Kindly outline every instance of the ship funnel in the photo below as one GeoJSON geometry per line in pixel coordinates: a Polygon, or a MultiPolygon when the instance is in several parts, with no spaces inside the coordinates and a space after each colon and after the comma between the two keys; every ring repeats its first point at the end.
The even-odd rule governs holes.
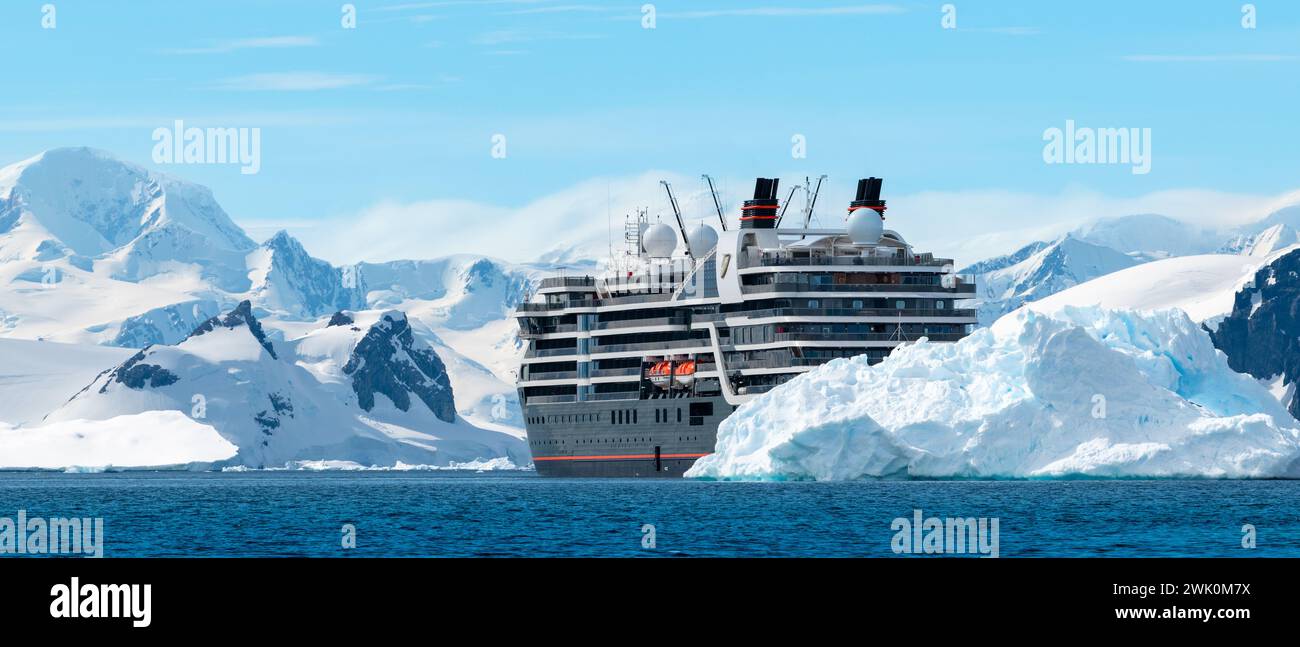
{"type": "Polygon", "coordinates": [[[882,215],[886,208],[886,202],[880,198],[884,178],[869,177],[864,179],[859,179],[855,199],[850,205],[849,209],[850,213],[862,207],[872,208],[882,215]]]}
{"type": "Polygon", "coordinates": [[[885,203],[880,197],[883,179],[873,177],[859,180],[854,201],[850,203],[847,228],[850,239],[857,245],[874,245],[879,242],[884,232],[883,214],[886,208],[885,203]]]}
{"type": "Polygon", "coordinates": [[[774,229],[777,218],[779,179],[757,178],[753,198],[745,201],[742,208],[741,229],[774,229]]]}

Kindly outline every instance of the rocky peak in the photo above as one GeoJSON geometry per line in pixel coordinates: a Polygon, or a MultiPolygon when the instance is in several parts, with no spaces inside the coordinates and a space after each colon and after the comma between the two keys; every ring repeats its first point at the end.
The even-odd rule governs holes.
{"type": "Polygon", "coordinates": [[[401,412],[410,411],[412,394],[425,404],[436,417],[447,422],[453,422],[456,416],[451,383],[444,364],[434,351],[416,338],[404,313],[397,311],[384,312],[355,346],[343,372],[352,378],[353,390],[362,409],[370,412],[375,406],[375,393],[384,394],[401,412]]]}
{"type": "MultiPolygon", "coordinates": [[[[1257,271],[1252,281],[1236,293],[1232,312],[1218,324],[1217,328],[1209,331],[1215,346],[1226,354],[1230,368],[1262,380],[1272,380],[1282,376],[1286,384],[1293,385],[1300,377],[1300,249],[1282,256],[1257,271]]],[[[1300,399],[1293,397],[1283,402],[1293,416],[1300,417],[1300,399]]]]}
{"type": "Polygon", "coordinates": [[[241,327],[246,327],[273,359],[279,359],[271,342],[267,337],[262,327],[252,312],[251,301],[243,300],[233,309],[224,315],[214,316],[198,326],[186,339],[194,338],[211,332],[219,327],[230,329],[241,327]]]}

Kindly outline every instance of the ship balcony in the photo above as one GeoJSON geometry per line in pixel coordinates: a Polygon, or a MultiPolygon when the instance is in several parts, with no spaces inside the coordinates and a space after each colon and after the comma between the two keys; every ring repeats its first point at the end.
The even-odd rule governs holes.
{"type": "Polygon", "coordinates": [[[626,296],[597,299],[583,299],[557,303],[521,303],[516,306],[515,312],[516,316],[537,313],[561,312],[567,309],[589,309],[601,306],[646,304],[652,304],[670,301],[672,297],[672,292],[663,292],[659,293],[639,293],[626,296]]]}
{"type": "Polygon", "coordinates": [[[577,401],[577,396],[573,394],[565,394],[561,395],[538,395],[525,397],[525,404],[569,403],[577,401]]]}
{"type": "Polygon", "coordinates": [[[640,396],[639,391],[617,391],[619,392],[591,393],[586,396],[587,401],[633,400],[638,400],[640,396]]]}
{"type": "Polygon", "coordinates": [[[640,328],[653,329],[654,332],[669,332],[689,329],[690,323],[690,316],[675,315],[664,317],[654,317],[598,322],[593,329],[593,336],[598,336],[602,334],[617,334],[629,329],[640,328]]]}
{"type": "Polygon", "coordinates": [[[743,360],[739,361],[733,360],[727,361],[725,365],[728,372],[740,370],[761,369],[792,369],[817,367],[832,360],[834,358],[821,358],[792,357],[779,360],[743,360]]]}
{"type": "Polygon", "coordinates": [[[951,319],[969,319],[972,324],[976,317],[976,310],[959,308],[949,309],[890,309],[800,308],[792,307],[733,312],[709,316],[715,319],[727,319],[739,317],[746,317],[753,319],[775,317],[820,317],[889,318],[905,317],[920,318],[942,318],[946,324],[951,319]]]}
{"type": "Polygon", "coordinates": [[[687,339],[685,340],[661,341],[625,344],[617,344],[599,345],[591,347],[591,355],[614,353],[647,351],[660,354],[677,349],[698,348],[704,349],[712,347],[709,339],[687,339]]]}
{"type": "Polygon", "coordinates": [[[549,277],[545,278],[539,283],[538,292],[575,290],[576,291],[594,291],[596,282],[594,277],[588,276],[580,276],[576,277],[549,277]]]}
{"type": "Polygon", "coordinates": [[[940,267],[953,264],[953,259],[937,258],[928,253],[916,255],[899,255],[868,257],[858,256],[799,256],[764,254],[756,265],[749,265],[744,267],[777,266],[899,266],[940,267]]]}
{"type": "Polygon", "coordinates": [[[541,338],[547,335],[578,333],[578,326],[575,324],[562,324],[560,325],[541,327],[534,327],[527,329],[521,329],[518,336],[522,339],[534,339],[541,338]]]}
{"type": "Polygon", "coordinates": [[[772,342],[757,342],[753,344],[736,343],[736,347],[777,342],[817,341],[828,342],[879,342],[916,340],[924,336],[931,341],[944,342],[954,342],[966,337],[967,333],[905,333],[901,336],[898,332],[878,333],[829,333],[807,332],[786,332],[772,334],[772,342]]]}
{"type": "Polygon", "coordinates": [[[893,284],[816,284],[808,282],[778,282],[764,284],[746,285],[742,286],[742,293],[749,294],[782,293],[791,292],[860,293],[931,293],[951,295],[973,294],[977,291],[974,283],[959,283],[952,287],[945,287],[937,283],[893,284]]]}
{"type": "Polygon", "coordinates": [[[599,369],[592,369],[589,375],[593,378],[620,377],[639,377],[641,373],[641,367],[627,367],[625,368],[599,369]]]}
{"type": "Polygon", "coordinates": [[[578,353],[576,346],[574,347],[569,347],[549,349],[540,349],[530,348],[525,354],[525,358],[546,358],[555,357],[576,356],[578,353]]]}
{"type": "Polygon", "coordinates": [[[578,371],[529,372],[522,382],[535,382],[553,380],[574,380],[578,378],[578,371]]]}

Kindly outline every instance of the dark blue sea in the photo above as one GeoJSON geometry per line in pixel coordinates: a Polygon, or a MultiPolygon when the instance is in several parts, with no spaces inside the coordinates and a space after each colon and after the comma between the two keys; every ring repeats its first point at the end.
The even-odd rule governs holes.
{"type": "Polygon", "coordinates": [[[144,556],[602,556],[796,556],[891,557],[895,518],[911,519],[918,508],[925,517],[997,517],[1001,557],[1086,556],[1300,556],[1300,481],[1181,481],[904,481],[743,483],[635,480],[551,480],[530,473],[376,472],[116,473],[84,474],[0,472],[0,518],[15,518],[20,508],[30,517],[103,517],[105,557],[144,556]],[[344,524],[355,526],[356,548],[344,550],[341,539],[344,524]],[[1255,549],[1242,548],[1244,524],[1255,526],[1255,549]]]}

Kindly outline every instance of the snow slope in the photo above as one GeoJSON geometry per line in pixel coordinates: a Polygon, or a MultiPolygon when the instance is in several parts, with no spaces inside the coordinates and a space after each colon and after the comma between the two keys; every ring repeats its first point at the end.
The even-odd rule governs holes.
{"type": "Polygon", "coordinates": [[[151,411],[101,420],[72,420],[34,428],[20,428],[0,423],[0,469],[50,469],[95,470],[114,468],[172,467],[208,464],[233,457],[237,448],[209,426],[193,420],[178,411],[151,411]]]}
{"type": "Polygon", "coordinates": [[[1055,312],[1066,306],[1100,306],[1104,308],[1154,310],[1178,307],[1195,321],[1210,323],[1231,311],[1236,292],[1257,269],[1277,254],[1262,258],[1220,254],[1209,254],[1165,259],[1144,264],[1109,274],[1029,304],[1025,307],[1041,312],[1055,312]]]}
{"type": "Polygon", "coordinates": [[[49,412],[63,404],[107,367],[125,360],[133,351],[121,348],[11,339],[0,339],[0,423],[27,424],[37,422],[49,412]]]}
{"type": "Polygon", "coordinates": [[[1300,433],[1297,424],[1262,384],[1232,370],[1198,325],[1178,310],[1150,313],[1067,307],[1049,315],[1024,308],[954,344],[919,342],[898,348],[882,363],[871,367],[864,356],[832,361],[745,404],[720,426],[716,452],[699,460],[687,476],[722,479],[803,479],[834,480],[891,476],[922,477],[1300,477],[1300,433]]]}

